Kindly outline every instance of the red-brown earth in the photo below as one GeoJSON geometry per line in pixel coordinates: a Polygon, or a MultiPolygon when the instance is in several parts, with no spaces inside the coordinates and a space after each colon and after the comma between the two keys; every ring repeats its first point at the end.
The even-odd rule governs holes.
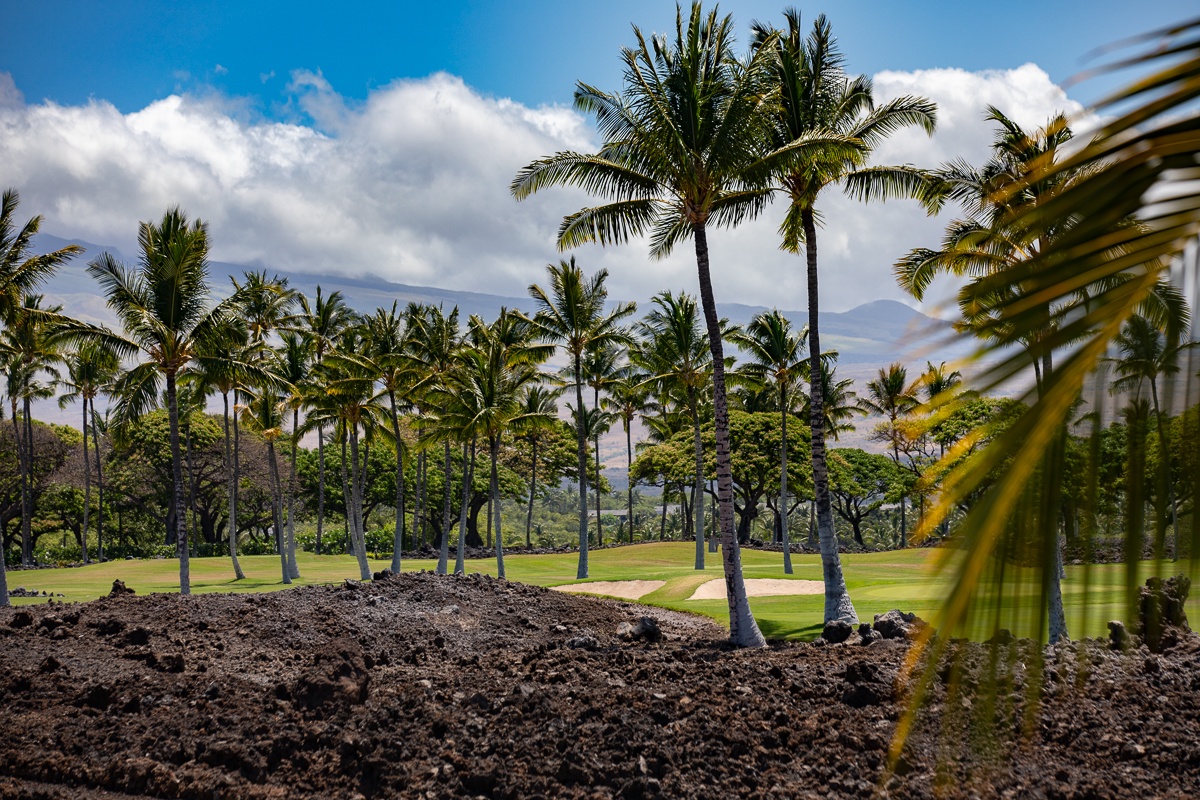
{"type": "Polygon", "coordinates": [[[886,749],[904,706],[895,678],[909,646],[903,638],[862,643],[857,632],[843,644],[780,644],[764,650],[731,650],[721,629],[707,620],[631,604],[573,596],[489,578],[412,574],[364,585],[301,588],[269,594],[113,597],[89,603],[0,609],[0,798],[382,798],[386,797],[587,798],[1003,797],[1086,798],[1200,797],[1200,639],[1189,633],[1163,653],[1112,651],[1100,640],[1071,644],[1049,652],[1041,703],[1025,737],[1019,737],[1028,643],[1008,647],[1017,678],[1000,694],[995,726],[971,727],[968,716],[990,705],[971,689],[987,656],[979,645],[963,646],[967,692],[950,698],[938,682],[894,775],[885,776],[886,749]],[[628,629],[646,615],[657,619],[661,640],[628,629]]]}

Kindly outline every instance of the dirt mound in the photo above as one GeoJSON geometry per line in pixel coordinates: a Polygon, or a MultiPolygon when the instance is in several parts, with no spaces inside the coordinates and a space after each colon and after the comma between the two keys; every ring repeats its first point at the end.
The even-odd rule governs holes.
{"type": "MultiPolygon", "coordinates": [[[[706,620],[622,602],[597,600],[486,578],[405,574],[374,584],[303,588],[265,595],[117,596],[87,604],[0,610],[0,796],[19,798],[122,798],[465,797],[778,798],[807,797],[933,797],[938,754],[944,754],[942,796],[1094,797],[1196,796],[1200,789],[1200,640],[1190,633],[1162,653],[1110,651],[1106,642],[1078,643],[1052,651],[1031,747],[942,733],[970,704],[969,690],[952,696],[939,685],[895,777],[883,781],[885,750],[902,707],[896,679],[908,641],[851,635],[844,644],[786,644],[763,651],[734,651],[724,645],[724,632],[706,620]]],[[[1019,671],[996,714],[1022,715],[1019,671]]],[[[979,647],[962,645],[974,670],[988,667],[979,647]]],[[[1030,660],[1017,641],[1007,651],[1022,666],[1030,660]]]]}

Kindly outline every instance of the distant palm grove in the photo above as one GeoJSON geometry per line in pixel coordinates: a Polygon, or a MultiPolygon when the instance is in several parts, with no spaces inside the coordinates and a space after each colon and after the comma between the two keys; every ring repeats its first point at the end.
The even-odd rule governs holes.
{"type": "MultiPolygon", "coordinates": [[[[996,135],[986,164],[884,165],[872,161],[873,150],[903,128],[936,135],[935,104],[911,95],[876,104],[870,80],[848,71],[824,16],[807,25],[789,10],[780,29],[756,22],[745,54],[735,52],[732,21],[694,5],[669,36],[643,37],[623,52],[624,86],[612,93],[579,82],[575,106],[593,117],[602,142],[596,153],[557,152],[524,166],[510,184],[516,201],[563,186],[581,189],[598,202],[564,216],[558,246],[646,244],[653,259],[690,245],[698,268],[696,287],[666,287],[642,306],[609,300],[605,272],[554,254],[524,307],[487,320],[427,304],[352,310],[337,292],[304,297],[283,276],[251,271],[225,288],[209,284],[209,227],[176,207],[139,226],[135,263],[71,247],[41,255],[31,246],[41,218],[23,218],[16,189],[4,192],[0,224],[0,368],[4,376],[0,434],[0,535],[7,567],[133,557],[179,558],[181,592],[189,593],[189,558],[221,556],[240,579],[239,554],[277,554],[283,583],[299,578],[296,550],[355,555],[362,580],[371,579],[367,554],[389,557],[396,573],[413,553],[436,557],[438,573],[464,571],[467,556],[495,558],[502,577],[506,549],[572,546],[579,549],[578,578],[588,577],[588,548],[661,539],[694,541],[696,568],[719,556],[726,572],[732,639],[740,645],[762,644],[741,582],[740,546],[778,547],[787,573],[797,549],[820,553],[826,589],[825,621],[858,622],[838,553],[953,541],[1017,456],[980,460],[989,445],[1075,377],[1078,305],[1046,295],[1035,281],[1009,278],[1073,235],[1071,225],[1037,229],[1013,225],[1014,216],[1051,203],[1095,174],[1090,166],[1056,169],[1073,134],[1065,116],[1025,131],[1000,108],[979,109],[996,135]],[[894,255],[893,279],[917,301],[939,275],[961,285],[957,333],[1000,347],[1012,382],[969,392],[957,367],[931,355],[919,370],[898,360],[858,386],[838,374],[838,352],[822,347],[819,328],[821,199],[839,190],[862,202],[911,201],[929,213],[956,210],[943,238],[894,255]],[[794,320],[772,310],[739,327],[718,317],[710,275],[730,267],[710,259],[709,237],[766,212],[780,216],[780,244],[807,278],[808,317],[794,320]],[[37,293],[43,280],[71,259],[82,258],[118,323],[110,329],[73,319],[37,293]],[[610,487],[599,448],[603,436],[621,441],[627,486],[610,487]],[[71,427],[34,420],[33,403],[54,400],[77,415],[71,427]],[[857,426],[869,434],[873,452],[838,445],[857,426]],[[968,463],[982,470],[970,485],[957,477],[968,463]]],[[[1190,546],[1180,521],[1194,519],[1200,412],[1176,381],[1191,377],[1190,309],[1183,295],[1158,272],[1143,282],[1111,336],[1047,451],[1043,487],[1025,500],[1055,527],[1051,544],[1028,557],[1048,567],[1049,638],[1067,637],[1058,582],[1064,561],[1117,555],[1175,557],[1190,546]]],[[[1070,295],[1092,302],[1118,284],[1100,275],[1070,295]]]]}

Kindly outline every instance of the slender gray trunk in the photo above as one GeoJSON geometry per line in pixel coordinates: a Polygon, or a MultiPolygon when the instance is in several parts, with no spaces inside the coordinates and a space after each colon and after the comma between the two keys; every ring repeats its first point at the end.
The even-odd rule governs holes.
{"type": "Polygon", "coordinates": [[[1165,433],[1162,414],[1159,405],[1159,400],[1155,380],[1151,379],[1150,383],[1159,438],[1161,466],[1165,470],[1172,529],[1171,546],[1171,561],[1178,561],[1178,527],[1177,510],[1174,489],[1174,483],[1171,475],[1170,460],[1170,454],[1165,433]]]}
{"type": "Polygon", "coordinates": [[[627,441],[627,507],[628,515],[627,520],[630,545],[634,542],[634,523],[633,500],[632,463],[631,424],[631,420],[627,419],[625,422],[625,429],[627,441]]]}
{"type": "Polygon", "coordinates": [[[730,638],[735,645],[745,647],[763,647],[766,643],[751,611],[742,573],[739,544],[735,533],[728,414],[724,370],[723,346],[709,269],[709,258],[705,228],[696,224],[693,228],[698,271],[698,278],[713,365],[714,416],[716,465],[718,492],[718,512],[721,534],[722,556],[730,617],[730,638]]]}
{"type": "Polygon", "coordinates": [[[459,520],[458,540],[457,544],[455,574],[460,575],[465,574],[465,542],[467,530],[467,517],[471,487],[473,479],[475,456],[475,443],[474,438],[469,446],[464,442],[463,449],[463,461],[462,466],[463,480],[462,485],[463,489],[459,520]]]}
{"type": "Polygon", "coordinates": [[[838,619],[855,625],[858,619],[847,589],[841,566],[829,492],[824,425],[823,376],[820,363],[821,351],[819,335],[819,300],[816,233],[814,213],[811,207],[801,211],[806,246],[809,314],[810,380],[810,421],[816,521],[822,561],[825,590],[824,622],[828,623],[838,619]]]}
{"type": "Polygon", "coordinates": [[[500,497],[498,483],[499,435],[491,437],[490,444],[491,468],[490,476],[491,512],[494,516],[494,527],[498,577],[502,579],[506,577],[505,571],[503,543],[502,539],[500,497]]]}
{"type": "MultiPolygon", "coordinates": [[[[597,518],[597,546],[603,546],[602,518],[601,509],[601,492],[600,485],[601,475],[601,466],[599,450],[599,436],[597,432],[593,442],[595,463],[597,474],[597,481],[595,489],[597,518]]],[[[594,388],[594,410],[598,417],[600,409],[600,403],[599,390],[598,385],[594,388]]]]}
{"type": "Polygon", "coordinates": [[[527,550],[531,548],[531,534],[532,516],[535,496],[538,436],[532,437],[532,462],[530,488],[527,514],[526,537],[526,544],[527,550]]]}
{"type": "Polygon", "coordinates": [[[444,446],[443,473],[443,487],[444,501],[442,534],[439,549],[439,556],[436,574],[445,575],[448,569],[449,538],[451,519],[451,480],[450,447],[449,441],[445,441],[444,446]]]}
{"type": "Polygon", "coordinates": [[[228,391],[222,393],[224,408],[223,416],[224,434],[224,441],[228,487],[229,515],[229,549],[236,580],[245,580],[245,575],[239,563],[237,551],[237,529],[236,492],[234,459],[231,450],[228,391]]]}
{"type": "Polygon", "coordinates": [[[190,595],[190,559],[184,499],[181,456],[180,449],[176,378],[174,372],[168,372],[166,376],[168,411],[169,409],[169,432],[172,466],[173,494],[176,528],[175,534],[180,565],[180,591],[182,595],[190,595]]]}
{"type": "MultiPolygon", "coordinates": [[[[232,473],[231,492],[232,496],[231,505],[232,512],[230,520],[231,532],[233,539],[233,548],[231,552],[236,553],[236,546],[239,529],[237,522],[237,506],[240,499],[240,418],[237,408],[237,391],[235,387],[234,393],[233,436],[232,473]]],[[[235,561],[235,573],[241,573],[240,565],[235,561]]]]}
{"type": "Polygon", "coordinates": [[[574,371],[577,401],[577,436],[580,506],[580,549],[577,573],[577,579],[584,579],[588,577],[588,523],[586,466],[587,468],[586,437],[584,426],[584,412],[582,386],[582,375],[581,354],[577,352],[574,355],[574,371]]]}
{"type": "Polygon", "coordinates": [[[413,515],[414,545],[417,546],[417,539],[419,535],[419,547],[423,548],[426,542],[424,521],[426,485],[425,481],[426,473],[426,454],[424,450],[420,450],[417,455],[416,476],[416,501],[413,515]]]}
{"type": "Polygon", "coordinates": [[[661,508],[660,533],[660,541],[665,541],[665,533],[667,514],[667,501],[669,490],[669,483],[664,479],[661,508]]]}
{"type": "Polygon", "coordinates": [[[786,387],[781,381],[780,385],[781,407],[781,467],[780,494],[778,514],[780,519],[781,535],[783,546],[783,565],[784,573],[789,575],[794,574],[790,548],[790,538],[788,514],[788,494],[787,453],[788,447],[787,428],[788,408],[786,387]]]}
{"type": "Polygon", "coordinates": [[[299,413],[298,409],[293,409],[293,426],[291,438],[291,452],[287,498],[287,516],[286,523],[288,562],[289,570],[293,579],[299,578],[300,574],[296,554],[296,543],[294,529],[295,488],[297,481],[297,462],[299,413]]]}
{"type": "Polygon", "coordinates": [[[15,395],[11,406],[15,441],[18,457],[20,477],[21,511],[21,548],[22,552],[21,563],[25,568],[33,565],[31,522],[32,509],[31,494],[33,456],[31,435],[27,440],[22,428],[28,429],[29,411],[29,403],[27,397],[23,403],[23,416],[19,419],[16,409],[17,405],[15,395]]]}
{"type": "Polygon", "coordinates": [[[322,554],[322,544],[325,510],[325,466],[324,447],[323,424],[319,421],[317,426],[318,438],[318,495],[315,546],[317,555],[322,554]]]}
{"type": "Polygon", "coordinates": [[[292,580],[287,553],[286,533],[284,529],[282,509],[282,496],[276,450],[273,439],[267,440],[271,488],[272,515],[276,544],[280,556],[282,580],[283,584],[291,584],[292,580]]]}
{"type": "Polygon", "coordinates": [[[82,421],[84,476],[85,486],[85,500],[83,509],[81,543],[81,549],[82,559],[84,564],[90,563],[88,553],[89,518],[91,490],[91,482],[90,455],[88,447],[88,401],[85,394],[83,401],[82,421]]]}
{"type": "Polygon", "coordinates": [[[693,507],[695,547],[695,558],[694,569],[699,570],[705,569],[704,504],[702,499],[704,471],[703,452],[697,394],[694,387],[688,387],[688,397],[693,424],[693,443],[695,472],[693,488],[693,507]]]}
{"type": "Polygon", "coordinates": [[[92,439],[96,462],[96,479],[98,499],[98,505],[96,518],[97,538],[98,542],[97,557],[99,561],[104,561],[104,543],[103,532],[104,510],[104,489],[97,414],[95,410],[94,398],[90,401],[92,426],[92,439]]]}
{"type": "Polygon", "coordinates": [[[393,552],[390,568],[392,572],[397,574],[401,572],[405,522],[404,515],[404,477],[402,451],[403,451],[394,391],[389,389],[390,408],[393,431],[396,444],[396,481],[395,504],[395,520],[393,552]]]}
{"type": "MultiPolygon", "coordinates": [[[[350,466],[351,478],[352,509],[351,534],[355,544],[355,553],[360,571],[361,580],[366,581],[372,578],[367,558],[365,543],[365,531],[363,530],[362,503],[363,476],[358,468],[359,458],[358,435],[357,424],[352,424],[350,428],[350,436],[351,462],[350,466]]],[[[363,464],[361,472],[365,473],[367,465],[363,464]]]]}

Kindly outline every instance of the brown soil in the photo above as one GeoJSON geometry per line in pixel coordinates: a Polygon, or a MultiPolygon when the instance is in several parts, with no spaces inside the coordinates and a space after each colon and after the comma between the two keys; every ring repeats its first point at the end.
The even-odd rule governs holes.
{"type": "MultiPolygon", "coordinates": [[[[477,576],[458,578],[413,574],[365,585],[310,587],[263,595],[114,597],[87,604],[0,609],[0,798],[268,798],[439,797],[532,798],[933,797],[939,756],[943,763],[943,797],[1197,797],[1200,789],[1200,642],[1190,633],[1163,654],[1110,652],[1101,641],[1071,645],[1050,656],[1043,703],[1027,742],[1016,741],[1011,720],[1000,740],[968,735],[961,718],[972,705],[971,693],[949,700],[939,684],[894,777],[883,778],[885,750],[901,709],[893,679],[908,647],[903,640],[781,645],[762,651],[730,651],[721,630],[706,620],[620,602],[579,597],[477,576]],[[650,613],[663,634],[632,639],[629,624],[650,613]]],[[[995,718],[1021,720],[1023,709],[1009,690],[995,718]]],[[[976,646],[962,648],[977,670],[984,654],[976,646]]],[[[1023,663],[1029,655],[1018,642],[1006,651],[1023,663]]]]}

